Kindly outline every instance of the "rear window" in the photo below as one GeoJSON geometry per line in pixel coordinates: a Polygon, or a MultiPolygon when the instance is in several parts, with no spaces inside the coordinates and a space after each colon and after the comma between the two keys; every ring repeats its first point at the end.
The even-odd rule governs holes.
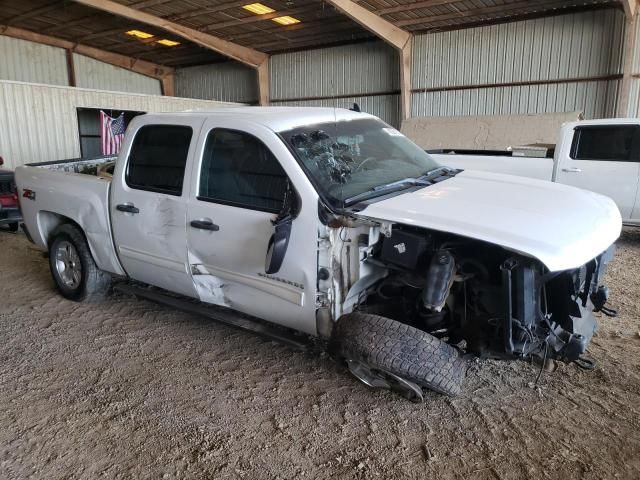
{"type": "Polygon", "coordinates": [[[159,125],[148,125],[139,129],[134,139],[129,156],[126,178],[127,185],[132,188],[180,196],[182,192],[185,168],[192,135],[192,128],[187,126],[159,125]]]}
{"type": "Polygon", "coordinates": [[[611,126],[588,126],[576,128],[571,153],[571,158],[579,160],[624,161],[640,161],[640,127],[633,125],[624,126],[613,125],[611,126]]]}

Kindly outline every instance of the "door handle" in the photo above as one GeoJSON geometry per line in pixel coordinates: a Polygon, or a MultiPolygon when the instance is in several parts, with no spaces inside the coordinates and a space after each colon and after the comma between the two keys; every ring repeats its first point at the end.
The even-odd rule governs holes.
{"type": "Polygon", "coordinates": [[[191,227],[204,230],[213,231],[219,231],[219,226],[215,224],[210,220],[206,219],[200,219],[198,220],[192,220],[190,223],[191,227]]]}
{"type": "Polygon", "coordinates": [[[123,212],[135,214],[139,213],[139,209],[132,204],[118,204],[116,207],[117,210],[123,212]]]}
{"type": "Polygon", "coordinates": [[[583,171],[579,168],[563,168],[562,170],[563,172],[572,173],[579,173],[583,171]]]}

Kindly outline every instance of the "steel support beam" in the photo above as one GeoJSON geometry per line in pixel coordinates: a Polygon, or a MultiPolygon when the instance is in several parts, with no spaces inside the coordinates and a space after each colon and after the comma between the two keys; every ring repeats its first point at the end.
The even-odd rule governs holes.
{"type": "Polygon", "coordinates": [[[622,82],[618,99],[616,116],[621,117],[629,117],[635,113],[636,107],[630,105],[633,82],[639,80],[634,78],[634,59],[638,54],[637,50],[640,46],[636,41],[636,34],[638,25],[638,15],[627,17],[625,24],[625,37],[623,50],[624,54],[623,73],[622,82]]]}
{"type": "Polygon", "coordinates": [[[172,73],[163,77],[161,80],[162,94],[165,96],[175,96],[175,74],[172,73]]]}
{"type": "Polygon", "coordinates": [[[623,4],[624,11],[627,18],[631,18],[635,16],[636,15],[637,5],[637,0],[621,0],[623,4]]]}
{"type": "Polygon", "coordinates": [[[269,56],[263,52],[228,41],[216,36],[199,31],[160,17],[121,4],[110,0],[73,0],[78,3],[122,17],[126,18],[162,29],[204,47],[254,68],[257,70],[258,84],[260,96],[260,105],[268,105],[269,97],[269,77],[268,72],[269,56]]]}
{"type": "Polygon", "coordinates": [[[351,0],[327,0],[327,2],[335,7],[346,15],[381,39],[395,48],[398,53],[400,72],[400,88],[401,120],[405,120],[411,117],[411,80],[412,58],[412,47],[413,39],[412,34],[398,27],[374,13],[359,5],[351,0]]]}

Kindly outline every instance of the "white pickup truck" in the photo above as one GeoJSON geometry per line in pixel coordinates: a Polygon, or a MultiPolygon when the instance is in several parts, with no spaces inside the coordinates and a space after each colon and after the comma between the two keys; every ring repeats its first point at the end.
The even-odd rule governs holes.
{"type": "Polygon", "coordinates": [[[83,169],[72,162],[20,167],[15,172],[27,232],[38,247],[48,250],[52,275],[61,294],[76,301],[101,299],[113,282],[118,289],[268,335],[296,345],[301,335],[288,335],[286,328],[328,340],[327,346],[362,381],[372,386],[398,389],[413,399],[421,399],[424,387],[446,394],[459,394],[465,372],[466,354],[508,359],[557,359],[590,367],[584,353],[596,327],[592,311],[610,312],[602,277],[621,229],[621,216],[612,200],[591,192],[539,180],[443,167],[400,133],[373,116],[340,109],[244,107],[203,112],[142,115],[131,122],[112,176],[64,172],[83,169]]]}
{"type": "Polygon", "coordinates": [[[535,146],[515,147],[498,155],[493,152],[450,150],[431,152],[432,157],[441,163],[456,168],[477,170],[515,175],[546,180],[573,186],[603,194],[613,199],[619,208],[625,224],[640,225],[640,119],[609,119],[572,122],[564,124],[559,133],[558,143],[554,146],[535,146]]]}

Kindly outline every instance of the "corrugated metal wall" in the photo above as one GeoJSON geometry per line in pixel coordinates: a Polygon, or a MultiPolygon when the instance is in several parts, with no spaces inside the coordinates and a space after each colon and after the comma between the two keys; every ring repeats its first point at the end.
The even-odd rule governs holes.
{"type": "Polygon", "coordinates": [[[4,36],[0,36],[0,79],[60,85],[68,85],[68,77],[65,51],[62,49],[4,36]]]}
{"type": "Polygon", "coordinates": [[[176,70],[176,81],[175,85],[176,95],[183,97],[236,102],[254,104],[258,102],[257,76],[254,69],[235,62],[226,62],[214,64],[184,68],[176,70]]]}
{"type": "Polygon", "coordinates": [[[0,81],[0,128],[0,151],[9,169],[27,163],[80,157],[77,107],[131,110],[150,112],[167,111],[181,111],[193,108],[214,108],[222,106],[235,105],[230,103],[136,94],[119,93],[104,91],[6,81],[0,81]]]}
{"type": "MultiPolygon", "coordinates": [[[[382,118],[393,125],[399,125],[399,76],[397,56],[393,49],[381,42],[376,41],[344,46],[273,55],[270,61],[270,95],[272,105],[350,107],[356,102],[361,108],[382,118]]],[[[176,73],[176,94],[183,97],[201,98],[250,103],[257,103],[258,98],[256,73],[251,69],[235,63],[225,63],[179,69],[176,73]]]]}
{"type": "Polygon", "coordinates": [[[620,74],[622,67],[622,45],[624,33],[624,16],[621,10],[610,9],[571,14],[455,31],[421,35],[415,38],[412,81],[413,97],[413,116],[446,116],[455,115],[539,113],[583,110],[586,117],[602,117],[614,115],[620,74]]]}
{"type": "MultiPolygon", "coordinates": [[[[67,67],[66,53],[64,49],[0,35],[0,80],[22,81],[42,84],[68,86],[69,82],[67,67]]],[[[158,80],[98,61],[78,54],[73,54],[77,87],[125,92],[161,95],[161,86],[158,80]]]]}
{"type": "Polygon", "coordinates": [[[399,74],[397,58],[392,48],[381,42],[376,41],[330,48],[296,52],[274,55],[271,59],[271,98],[275,101],[297,98],[367,94],[399,89],[399,74]]]}
{"type": "Polygon", "coordinates": [[[121,68],[81,55],[73,53],[76,87],[123,92],[148,94],[152,95],[160,95],[162,94],[160,81],[156,79],[121,68]]]}
{"type": "Polygon", "coordinates": [[[363,110],[377,115],[390,124],[397,125],[399,121],[399,72],[397,55],[392,48],[381,42],[377,41],[329,48],[281,54],[272,56],[270,66],[271,83],[270,88],[271,102],[275,105],[313,105],[349,107],[356,101],[363,110]]]}
{"type": "Polygon", "coordinates": [[[444,91],[412,94],[412,102],[413,116],[445,116],[531,114],[579,111],[584,113],[585,118],[603,118],[615,116],[617,94],[621,81],[594,81],[590,82],[549,84],[444,91]]]}

